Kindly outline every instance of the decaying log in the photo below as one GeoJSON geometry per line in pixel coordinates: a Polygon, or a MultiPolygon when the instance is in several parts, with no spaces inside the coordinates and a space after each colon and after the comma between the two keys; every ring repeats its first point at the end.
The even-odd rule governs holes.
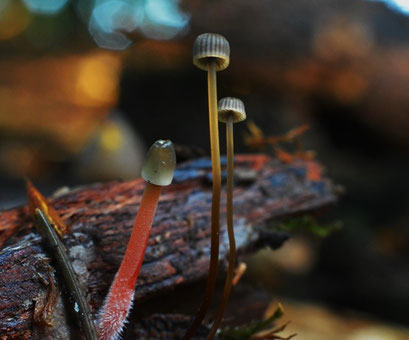
{"type": "MultiPolygon", "coordinates": [[[[0,334],[0,339],[68,339],[78,330],[78,326],[71,326],[67,314],[65,298],[62,294],[58,270],[50,259],[28,213],[27,206],[0,212],[0,334]]],[[[203,278],[208,271],[210,236],[211,172],[209,159],[203,158],[180,165],[176,171],[173,184],[163,190],[142,268],[138,279],[134,306],[142,301],[181,285],[203,278]]],[[[139,179],[129,182],[116,182],[92,185],[72,190],[50,201],[67,224],[71,225],[73,231],[63,239],[75,269],[83,286],[95,318],[123,256],[145,184],[139,179]]],[[[319,165],[314,162],[298,162],[286,165],[263,155],[241,155],[236,157],[236,180],[234,198],[236,239],[239,252],[250,251],[266,245],[277,249],[289,236],[283,233],[265,227],[271,220],[319,209],[336,201],[335,189],[329,180],[322,178],[319,165]]],[[[221,216],[221,261],[227,255],[228,243],[225,231],[224,205],[222,201],[221,216]]],[[[127,327],[132,331],[132,324],[127,327]]]]}

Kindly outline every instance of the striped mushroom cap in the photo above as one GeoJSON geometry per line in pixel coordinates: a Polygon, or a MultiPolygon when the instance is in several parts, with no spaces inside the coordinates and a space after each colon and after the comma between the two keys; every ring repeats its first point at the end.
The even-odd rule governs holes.
{"type": "Polygon", "coordinates": [[[175,168],[176,164],[176,157],[174,148],[173,143],[169,140],[158,140],[151,146],[145,158],[145,159],[142,171],[142,176],[144,180],[150,183],[160,186],[165,186],[169,185],[172,181],[175,168]]]}
{"type": "Polygon", "coordinates": [[[231,97],[227,97],[220,100],[218,104],[218,117],[219,121],[227,123],[229,115],[233,115],[233,123],[239,122],[245,120],[246,118],[245,108],[243,102],[239,99],[231,97]]]}
{"type": "Polygon", "coordinates": [[[208,66],[214,61],[216,66],[216,71],[221,71],[228,67],[230,60],[230,47],[228,42],[225,37],[221,35],[212,33],[204,33],[197,37],[193,46],[193,64],[199,68],[206,71],[208,70],[208,66]]]}

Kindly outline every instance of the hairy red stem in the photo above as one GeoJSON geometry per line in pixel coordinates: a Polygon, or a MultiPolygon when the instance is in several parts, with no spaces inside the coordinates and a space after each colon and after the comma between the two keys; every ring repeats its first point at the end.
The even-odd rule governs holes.
{"type": "Polygon", "coordinates": [[[98,335],[100,340],[113,340],[118,338],[125,323],[133,302],[134,290],[139,271],[142,264],[149,237],[151,228],[162,187],[147,182],[140,205],[125,255],[100,313],[100,317],[97,324],[98,335]]]}

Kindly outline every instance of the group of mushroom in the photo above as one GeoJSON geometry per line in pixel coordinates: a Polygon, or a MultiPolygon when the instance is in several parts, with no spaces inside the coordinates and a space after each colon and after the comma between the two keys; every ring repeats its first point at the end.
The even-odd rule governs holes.
{"type": "MultiPolygon", "coordinates": [[[[228,67],[230,60],[230,47],[228,41],[220,34],[207,33],[197,36],[193,49],[193,63],[201,69],[207,71],[208,87],[209,117],[210,139],[213,183],[212,184],[211,229],[211,249],[209,271],[204,298],[192,323],[183,339],[191,339],[201,324],[208,310],[214,294],[219,258],[221,174],[218,121],[226,123],[227,182],[226,189],[226,207],[227,229],[229,240],[229,261],[223,296],[214,322],[208,335],[208,339],[213,339],[220,325],[231,289],[236,259],[236,254],[233,221],[233,179],[234,157],[233,123],[243,121],[246,117],[243,101],[229,97],[217,101],[217,87],[216,72],[223,70],[228,67]]],[[[158,140],[151,147],[146,157],[142,172],[142,176],[147,183],[142,198],[132,232],[124,257],[100,312],[97,322],[97,332],[99,340],[113,340],[118,338],[123,328],[132,305],[135,286],[148,241],[151,227],[162,187],[171,184],[176,163],[175,152],[171,141],[158,140]]]]}

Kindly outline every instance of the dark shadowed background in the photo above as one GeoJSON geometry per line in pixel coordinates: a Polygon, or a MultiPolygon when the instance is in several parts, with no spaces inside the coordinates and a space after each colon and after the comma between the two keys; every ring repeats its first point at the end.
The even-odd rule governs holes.
{"type": "MultiPolygon", "coordinates": [[[[225,35],[231,45],[231,65],[218,75],[219,97],[237,96],[245,102],[248,118],[268,136],[280,135],[304,123],[311,127],[302,137],[303,148],[314,151],[318,160],[326,167],[327,175],[344,189],[339,204],[328,213],[323,223],[342,222],[343,228],[323,239],[304,233],[297,233],[279,252],[264,251],[248,259],[249,268],[243,280],[267,289],[280,299],[322,306],[341,315],[354,313],[382,322],[409,326],[409,1],[325,0],[233,0],[216,1],[194,0],[0,0],[0,210],[26,203],[23,176],[29,176],[43,193],[50,195],[58,188],[93,182],[137,177],[146,148],[157,139],[170,139],[178,145],[194,147],[193,154],[208,154],[206,74],[192,65],[191,47],[196,36],[204,32],[216,32],[225,35]]],[[[237,123],[236,140],[238,152],[255,152],[244,143],[248,127],[237,123]]],[[[270,145],[262,151],[275,155],[270,145]]],[[[380,339],[402,339],[391,334],[380,339]]],[[[285,145],[284,150],[292,152],[292,146],[285,145]]],[[[369,335],[358,339],[375,339],[369,335]]]]}

